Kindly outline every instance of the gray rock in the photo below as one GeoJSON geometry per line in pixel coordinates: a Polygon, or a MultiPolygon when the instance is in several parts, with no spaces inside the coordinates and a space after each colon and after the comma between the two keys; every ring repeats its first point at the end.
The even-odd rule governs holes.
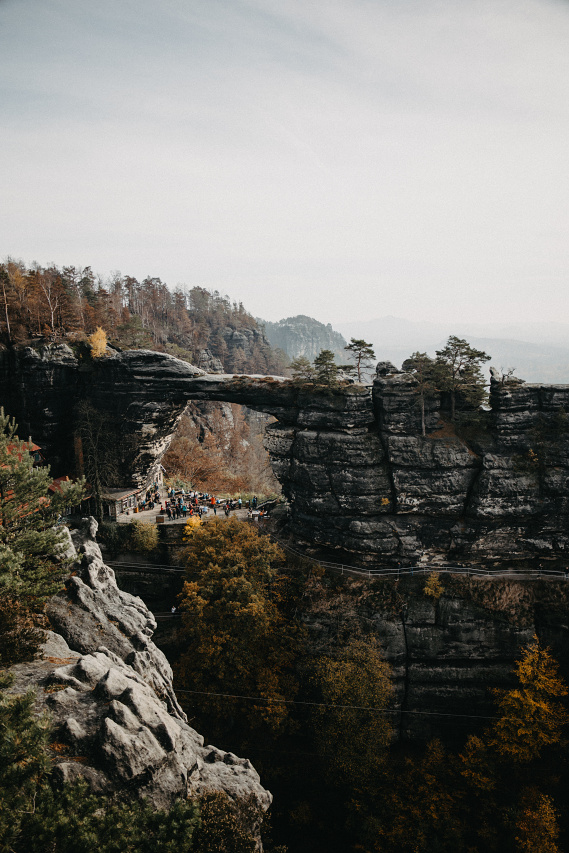
{"type": "Polygon", "coordinates": [[[59,781],[72,781],[82,776],[94,792],[129,791],[129,795],[147,798],[157,808],[168,808],[175,799],[214,789],[224,790],[231,796],[255,795],[265,809],[270,805],[271,797],[248,760],[203,744],[203,738],[189,726],[173,691],[171,667],[150,638],[155,621],[142,601],[118,590],[112,570],[104,565],[95,539],[96,523],[86,518],[81,530],[72,533],[81,561],[78,573],[70,578],[67,591],[51,600],[46,611],[57,630],[48,632],[41,660],[15,667],[16,682],[12,691],[37,690],[37,713],[47,707],[52,717],[56,739],[66,745],[64,759],[56,762],[54,772],[59,781]],[[211,755],[217,755],[214,768],[211,755]]]}
{"type": "MultiPolygon", "coordinates": [[[[283,377],[212,374],[163,353],[144,351],[114,353],[83,370],[67,347],[52,347],[0,353],[0,392],[5,405],[44,448],[55,469],[71,471],[75,404],[81,398],[119,418],[126,433],[136,438],[136,447],[123,472],[126,481],[139,486],[151,479],[189,400],[237,403],[278,419],[266,432],[266,447],[291,509],[287,527],[293,539],[316,546],[345,563],[363,564],[419,560],[426,555],[440,561],[487,559],[509,561],[545,557],[564,561],[569,530],[569,435],[560,410],[569,411],[569,386],[530,384],[492,375],[487,431],[464,439],[457,436],[437,392],[425,402],[426,436],[422,436],[416,377],[387,363],[378,364],[372,390],[355,384],[336,388],[300,387],[283,377]],[[514,526],[522,531],[514,541],[507,531],[514,526]],[[392,522],[388,531],[378,523],[385,517],[392,522]]],[[[96,591],[105,590],[109,618],[115,626],[106,633],[105,646],[118,655],[141,654],[135,666],[143,667],[147,639],[155,628],[150,617],[142,618],[137,603],[112,595],[114,580],[109,570],[102,568],[95,547],[88,541],[78,544],[86,558],[81,576],[69,590],[75,617],[67,629],[71,646],[87,653],[98,650],[96,591]]],[[[227,328],[220,331],[227,343],[245,350],[256,344],[254,331],[227,328]]],[[[53,624],[65,624],[65,614],[56,602],[52,607],[53,624]]]]}

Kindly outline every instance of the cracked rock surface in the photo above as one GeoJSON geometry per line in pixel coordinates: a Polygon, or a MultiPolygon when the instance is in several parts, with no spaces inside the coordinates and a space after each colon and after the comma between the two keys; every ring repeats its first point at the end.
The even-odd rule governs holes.
{"type": "Polygon", "coordinates": [[[54,724],[54,750],[59,757],[53,773],[61,780],[71,781],[83,776],[94,792],[128,791],[130,795],[147,798],[156,808],[168,808],[175,799],[216,789],[234,797],[253,795],[267,809],[273,796],[261,786],[259,776],[248,760],[205,744],[202,736],[189,726],[176,698],[172,683],[172,671],[166,658],[151,640],[156,620],[141,600],[117,589],[113,571],[104,564],[95,538],[97,524],[93,518],[84,520],[82,530],[72,532],[72,547],[81,561],[79,570],[69,579],[68,589],[53,598],[47,608],[53,631],[48,632],[41,659],[12,667],[15,679],[11,692],[37,691],[37,712],[47,709],[54,724]]]}
{"type": "Polygon", "coordinates": [[[240,404],[278,419],[265,432],[265,446],[290,507],[288,530],[294,540],[326,559],[351,565],[490,563],[503,566],[544,559],[566,564],[569,558],[569,385],[528,384],[492,372],[488,412],[461,429],[450,423],[447,403],[438,392],[425,401],[425,432],[423,436],[416,377],[381,361],[372,386],[302,386],[282,377],[209,374],[168,354],[143,350],[112,353],[90,365],[80,364],[66,344],[54,344],[38,352],[30,348],[0,354],[0,391],[6,410],[16,417],[21,429],[41,445],[56,474],[72,471],[77,402],[84,399],[112,420],[119,418],[122,433],[134,439],[122,472],[124,482],[140,487],[152,479],[188,401],[214,401],[240,404]]]}

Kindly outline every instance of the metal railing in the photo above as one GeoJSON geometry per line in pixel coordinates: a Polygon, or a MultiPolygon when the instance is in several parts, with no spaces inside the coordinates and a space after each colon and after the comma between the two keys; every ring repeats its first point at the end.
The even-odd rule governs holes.
{"type": "MultiPolygon", "coordinates": [[[[389,566],[379,566],[367,568],[351,566],[320,559],[310,555],[292,546],[270,531],[259,527],[259,531],[268,536],[281,548],[287,552],[337,574],[371,579],[383,577],[392,579],[401,577],[430,574],[434,572],[441,574],[455,574],[474,577],[499,579],[524,580],[550,579],[555,580],[569,580],[569,570],[550,569],[546,568],[498,570],[486,569],[480,567],[432,563],[423,563],[412,566],[399,567],[389,566]]],[[[116,570],[128,573],[145,572],[161,574],[184,574],[185,568],[181,566],[174,566],[125,563],[106,559],[106,565],[116,570]]]]}
{"type": "Polygon", "coordinates": [[[303,552],[282,541],[279,537],[272,533],[265,531],[270,538],[284,550],[295,555],[336,573],[361,577],[371,579],[381,577],[397,578],[407,576],[436,573],[458,574],[476,577],[503,578],[519,580],[551,579],[564,580],[569,580],[569,571],[543,568],[531,569],[513,569],[509,571],[485,569],[480,567],[431,563],[423,563],[413,566],[400,567],[386,566],[369,568],[349,566],[319,559],[303,552]]]}

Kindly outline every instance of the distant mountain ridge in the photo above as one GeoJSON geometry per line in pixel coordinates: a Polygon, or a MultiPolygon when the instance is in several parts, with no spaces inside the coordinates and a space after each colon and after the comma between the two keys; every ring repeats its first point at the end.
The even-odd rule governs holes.
{"type": "Polygon", "coordinates": [[[303,356],[312,361],[324,349],[331,350],[335,355],[338,363],[345,363],[347,354],[344,350],[347,342],[341,334],[333,329],[330,323],[326,324],[305,315],[299,315],[274,322],[265,321],[257,317],[257,323],[264,328],[265,334],[273,348],[281,349],[292,359],[303,356]]]}

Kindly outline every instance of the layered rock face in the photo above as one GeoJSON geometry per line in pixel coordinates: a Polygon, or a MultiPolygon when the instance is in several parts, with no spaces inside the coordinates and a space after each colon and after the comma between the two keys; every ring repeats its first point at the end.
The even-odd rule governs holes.
{"type": "Polygon", "coordinates": [[[203,737],[189,726],[179,705],[172,686],[172,671],[165,657],[151,639],[157,622],[142,600],[117,589],[113,571],[104,564],[95,537],[97,523],[91,518],[81,531],[74,532],[71,552],[78,551],[80,566],[68,582],[67,590],[49,601],[48,614],[52,628],[41,660],[12,667],[16,677],[12,692],[36,689],[38,712],[46,708],[52,717],[58,758],[54,770],[56,777],[71,781],[83,776],[94,792],[128,791],[130,796],[145,797],[158,808],[168,808],[175,799],[215,789],[239,797],[253,794],[265,809],[270,805],[272,795],[261,786],[259,777],[248,760],[204,744],[203,737]]]}
{"type": "Polygon", "coordinates": [[[283,350],[292,359],[302,355],[312,361],[324,349],[331,350],[336,356],[339,364],[346,361],[346,354],[344,350],[347,343],[341,334],[335,331],[330,324],[326,325],[306,315],[299,315],[276,322],[258,321],[263,325],[266,334],[272,346],[283,350]]]}
{"type": "Polygon", "coordinates": [[[541,643],[552,650],[565,679],[569,672],[569,644],[566,621],[569,598],[569,584],[565,579],[533,581],[511,578],[470,578],[453,575],[442,575],[442,595],[437,599],[424,592],[428,573],[416,573],[398,580],[349,578],[339,586],[313,580],[300,613],[307,631],[307,641],[313,656],[332,655],[352,637],[373,634],[378,640],[383,655],[392,668],[393,706],[397,713],[392,718],[395,734],[402,738],[427,738],[435,734],[446,739],[485,727],[495,711],[493,688],[508,689],[515,685],[514,668],[523,650],[537,634],[541,643]]]}
{"type": "Polygon", "coordinates": [[[151,477],[189,400],[210,400],[237,403],[278,418],[265,434],[272,465],[290,503],[290,531],[297,540],[319,549],[336,562],[403,565],[419,561],[507,563],[544,558],[560,560],[569,559],[569,429],[564,412],[569,410],[569,386],[531,385],[493,375],[487,426],[458,433],[442,415],[438,396],[426,401],[426,436],[422,436],[415,378],[386,364],[380,367],[372,389],[357,385],[328,388],[302,388],[281,377],[211,375],[173,357],[147,351],[116,352],[81,366],[68,348],[62,345],[44,351],[4,354],[0,367],[0,394],[6,410],[17,417],[22,435],[29,432],[64,474],[73,471],[78,402],[85,400],[119,424],[124,437],[134,437],[132,453],[125,455],[123,482],[142,486],[151,477]]]}

